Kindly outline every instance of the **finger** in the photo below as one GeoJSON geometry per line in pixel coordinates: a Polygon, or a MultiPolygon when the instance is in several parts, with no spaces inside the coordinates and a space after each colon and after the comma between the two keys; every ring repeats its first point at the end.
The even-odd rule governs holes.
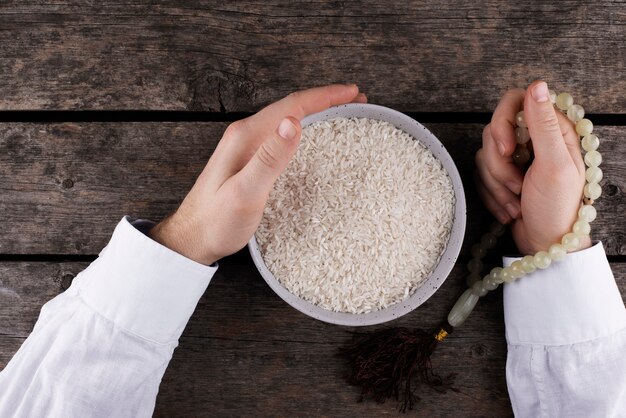
{"type": "Polygon", "coordinates": [[[233,174],[243,168],[265,140],[275,133],[276,128],[286,117],[293,117],[299,120],[311,113],[316,113],[334,105],[349,103],[355,100],[361,100],[357,85],[330,85],[293,93],[282,99],[266,107],[254,115],[238,122],[239,128],[234,131],[236,134],[232,136],[224,147],[228,149],[222,156],[222,162],[227,168],[226,172],[233,174]]]}
{"type": "Polygon", "coordinates": [[[503,157],[512,155],[516,146],[515,129],[517,125],[515,119],[517,114],[521,109],[523,104],[525,91],[522,89],[512,89],[505,93],[493,113],[490,125],[493,138],[495,139],[499,154],[503,157]]]}
{"type": "Polygon", "coordinates": [[[575,129],[574,123],[564,114],[557,111],[556,113],[562,135],[564,139],[567,149],[579,172],[585,172],[585,165],[582,157],[581,150],[580,138],[575,129]]]}
{"type": "Polygon", "coordinates": [[[507,212],[496,200],[487,189],[482,182],[477,172],[476,171],[474,178],[476,186],[477,191],[486,208],[500,223],[505,224],[509,223],[512,219],[507,212]]]}
{"type": "Polygon", "coordinates": [[[274,183],[287,166],[289,162],[296,152],[301,135],[301,126],[299,120],[293,117],[287,117],[282,120],[278,126],[272,133],[260,146],[250,160],[236,176],[240,184],[242,193],[249,199],[266,199],[270,192],[274,183]]]}
{"type": "Polygon", "coordinates": [[[565,143],[558,117],[550,98],[547,84],[542,81],[536,81],[530,85],[526,93],[524,103],[524,114],[531,138],[535,157],[535,162],[541,164],[548,164],[551,168],[563,164],[568,164],[572,162],[570,153],[565,143]]]}
{"type": "Polygon", "coordinates": [[[510,190],[494,178],[484,161],[484,153],[479,152],[476,157],[476,161],[479,175],[482,183],[489,192],[490,194],[501,207],[504,208],[511,218],[517,218],[520,213],[520,198],[510,190]]]}
{"type": "Polygon", "coordinates": [[[319,112],[333,106],[352,102],[359,95],[359,88],[355,85],[342,85],[336,84],[295,92],[290,94],[284,98],[266,107],[253,116],[249,118],[248,124],[253,131],[258,134],[262,131],[268,134],[286,117],[291,116],[299,120],[303,119],[307,115],[319,112]]]}
{"type": "Polygon", "coordinates": [[[483,131],[483,148],[477,153],[476,160],[477,165],[482,166],[487,169],[493,178],[498,182],[503,185],[516,195],[520,195],[523,181],[523,176],[520,170],[514,163],[511,157],[502,157],[499,152],[497,144],[491,133],[492,126],[488,125],[483,131]]]}
{"type": "Polygon", "coordinates": [[[352,103],[367,103],[367,96],[363,93],[359,93],[352,101],[352,103]]]}
{"type": "Polygon", "coordinates": [[[331,85],[294,93],[279,101],[265,108],[255,115],[235,122],[229,126],[208,164],[211,169],[213,182],[218,187],[230,177],[240,171],[251,159],[266,138],[274,134],[277,125],[286,117],[295,117],[299,120],[305,112],[315,113],[333,105],[352,102],[361,103],[368,102],[365,94],[359,93],[356,85],[331,85]]]}

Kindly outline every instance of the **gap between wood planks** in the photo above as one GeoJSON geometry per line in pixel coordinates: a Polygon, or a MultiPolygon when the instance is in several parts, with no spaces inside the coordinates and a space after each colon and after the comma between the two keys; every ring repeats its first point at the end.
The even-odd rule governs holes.
{"type": "MultiPolygon", "coordinates": [[[[99,256],[96,254],[6,254],[0,253],[0,263],[3,262],[92,262],[99,256]]],[[[626,263],[626,255],[607,255],[607,258],[610,263],[626,263]]],[[[466,264],[471,258],[471,254],[460,254],[455,263],[466,264]]],[[[501,256],[489,255],[484,258],[485,263],[497,263],[501,261],[501,256]]],[[[246,251],[243,249],[239,251],[246,251]]]]}
{"type": "MultiPolygon", "coordinates": [[[[0,123],[28,122],[33,123],[90,122],[195,122],[232,122],[252,115],[252,112],[209,112],[199,111],[121,110],[106,111],[94,110],[0,110],[0,123]]],[[[484,112],[404,112],[409,116],[423,123],[478,123],[485,124],[489,122],[492,113],[484,112]]],[[[24,261],[37,262],[91,262],[97,258],[97,254],[0,254],[0,262],[24,261]]],[[[626,114],[589,114],[588,116],[597,126],[626,126],[626,114]]],[[[607,255],[609,262],[614,263],[626,263],[626,255],[607,255]]],[[[466,263],[469,259],[469,255],[460,255],[456,263],[466,263]]],[[[492,261],[488,256],[487,261],[497,262],[495,255],[492,261]]]]}
{"type": "MultiPolygon", "coordinates": [[[[13,122],[52,123],[65,122],[232,122],[252,115],[252,112],[223,112],[136,110],[103,111],[97,110],[74,111],[68,110],[5,110],[0,112],[0,122],[8,123],[13,122]]],[[[492,114],[488,112],[402,112],[422,123],[489,123],[492,114]]],[[[586,115],[595,125],[620,126],[626,126],[626,114],[592,114],[586,115]]]]}

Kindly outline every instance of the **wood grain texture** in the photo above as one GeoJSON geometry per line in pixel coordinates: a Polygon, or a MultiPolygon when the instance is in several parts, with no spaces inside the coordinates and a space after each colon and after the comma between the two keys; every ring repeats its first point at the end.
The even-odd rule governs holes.
{"type": "Polygon", "coordinates": [[[526,86],[532,79],[543,78],[556,88],[571,91],[589,111],[600,113],[625,113],[626,14],[622,2],[607,0],[587,2],[581,0],[509,2],[495,0],[465,1],[306,1],[151,1],[84,2],[63,0],[53,2],[10,0],[0,4],[0,93],[0,109],[160,109],[230,111],[254,110],[294,90],[331,82],[358,82],[374,101],[404,111],[490,111],[507,88],[526,86]]]}
{"type": "MultiPolygon", "coordinates": [[[[92,123],[36,124],[0,123],[0,212],[3,216],[0,231],[0,253],[11,254],[97,254],[106,244],[117,222],[126,214],[158,221],[175,209],[192,185],[213,151],[226,125],[222,123],[92,123]]],[[[593,238],[603,240],[608,254],[626,254],[626,225],[623,221],[626,210],[626,165],[619,145],[626,132],[625,127],[598,127],[597,131],[602,139],[604,195],[597,203],[600,216],[593,224],[593,238]]],[[[472,180],[475,151],[480,147],[482,126],[475,124],[427,124],[433,133],[444,143],[458,166],[465,186],[468,205],[468,225],[463,253],[488,226],[492,219],[479,202],[472,180]]],[[[515,251],[510,241],[503,247],[504,251],[515,251]]]]}
{"type": "MultiPolygon", "coordinates": [[[[279,299],[263,281],[246,252],[241,252],[224,260],[187,327],[163,380],[157,401],[156,417],[207,416],[363,416],[397,416],[395,404],[355,403],[359,391],[344,384],[341,377],[345,371],[342,361],[335,356],[337,347],[346,341],[352,328],[329,325],[304,316],[279,299]]],[[[459,391],[439,394],[426,389],[422,392],[423,400],[415,416],[455,416],[462,410],[464,416],[511,416],[504,373],[506,354],[501,294],[499,290],[483,299],[467,322],[439,347],[433,357],[434,368],[443,374],[457,372],[456,387],[459,391]]],[[[32,329],[42,304],[67,287],[73,276],[86,267],[88,263],[0,262],[0,276],[5,292],[14,292],[14,297],[0,297],[0,371],[4,367],[32,329]]],[[[463,289],[464,269],[458,265],[439,291],[417,310],[396,321],[391,325],[430,328],[437,326],[463,289]]],[[[622,296],[626,300],[626,264],[611,264],[622,296]]]]}

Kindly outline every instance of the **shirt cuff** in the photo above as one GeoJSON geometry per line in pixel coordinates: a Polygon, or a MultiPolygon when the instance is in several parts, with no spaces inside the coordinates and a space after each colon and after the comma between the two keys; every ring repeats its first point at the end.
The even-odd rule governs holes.
{"type": "Polygon", "coordinates": [[[101,252],[96,260],[84,271],[78,275],[72,286],[77,294],[94,310],[123,329],[147,339],[161,343],[166,343],[178,340],[218,266],[206,266],[186,258],[151,239],[139,230],[146,232],[153,223],[141,219],[132,223],[127,215],[118,224],[109,243],[101,252]]]}
{"type": "MultiPolygon", "coordinates": [[[[544,270],[539,270],[504,286],[504,306],[507,340],[509,344],[567,345],[590,340],[610,335],[626,327],[626,311],[601,242],[590,248],[569,254],[561,261],[552,263],[550,267],[544,270]]],[[[520,258],[504,257],[504,265],[507,266],[520,258]]]]}

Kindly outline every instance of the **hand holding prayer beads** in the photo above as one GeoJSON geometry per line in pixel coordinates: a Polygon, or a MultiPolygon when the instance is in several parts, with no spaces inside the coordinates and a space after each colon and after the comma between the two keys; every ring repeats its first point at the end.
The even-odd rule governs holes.
{"type": "MultiPolygon", "coordinates": [[[[598,216],[592,204],[601,194],[601,187],[599,183],[602,178],[602,172],[599,166],[603,159],[597,150],[599,143],[598,137],[594,135],[592,122],[584,117],[585,111],[581,106],[575,104],[572,96],[567,93],[557,94],[550,90],[550,99],[575,125],[576,132],[581,138],[581,146],[585,153],[584,161],[587,168],[585,174],[586,183],[583,190],[583,201],[579,210],[577,219],[572,226],[572,230],[564,235],[559,243],[555,243],[546,249],[513,262],[509,267],[495,268],[481,279],[479,274],[482,263],[481,259],[485,256],[487,248],[483,243],[488,242],[490,247],[496,246],[492,239],[502,234],[504,226],[500,224],[494,224],[491,229],[471,251],[473,258],[468,264],[469,275],[467,279],[468,288],[462,295],[449,313],[448,322],[454,327],[461,325],[469,315],[480,298],[503,282],[511,282],[538,269],[548,268],[552,263],[562,260],[568,252],[578,250],[581,240],[588,239],[590,231],[590,223],[598,216]]],[[[517,147],[512,156],[513,161],[521,167],[530,161],[532,144],[523,110],[515,115],[517,127],[515,131],[517,147]]]]}
{"type": "Polygon", "coordinates": [[[357,338],[341,350],[353,368],[348,382],[362,386],[362,395],[373,398],[380,402],[393,397],[401,401],[401,412],[411,408],[419,398],[414,394],[416,386],[423,384],[441,391],[450,387],[451,381],[432,372],[430,357],[437,345],[465,321],[481,297],[505,282],[511,282],[540,269],[545,269],[563,259],[566,253],[590,246],[590,224],[597,215],[592,203],[601,193],[602,171],[598,168],[603,159],[597,151],[599,140],[593,133],[593,124],[585,118],[585,111],[566,93],[558,95],[548,89],[544,82],[535,82],[527,90],[513,89],[505,93],[483,133],[483,145],[476,155],[478,172],[477,189],[486,207],[498,220],[471,250],[472,258],[468,264],[467,289],[462,294],[439,329],[432,333],[403,327],[385,329],[357,338]],[[527,255],[504,268],[496,267],[481,278],[484,257],[506,230],[503,224],[511,222],[512,235],[520,252],[527,255]],[[578,146],[578,140],[586,154],[583,162],[578,146]],[[518,112],[523,102],[527,114],[518,112]],[[555,112],[554,105],[567,116],[555,112]]]}

